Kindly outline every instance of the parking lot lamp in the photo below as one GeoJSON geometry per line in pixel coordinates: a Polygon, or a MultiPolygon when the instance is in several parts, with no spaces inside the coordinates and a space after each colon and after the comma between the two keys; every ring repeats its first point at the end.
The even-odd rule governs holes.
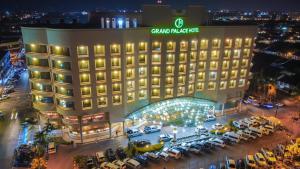
{"type": "Polygon", "coordinates": [[[173,138],[174,142],[176,142],[176,135],[178,131],[177,132],[177,127],[175,127],[173,128],[173,132],[174,140],[173,138]]]}

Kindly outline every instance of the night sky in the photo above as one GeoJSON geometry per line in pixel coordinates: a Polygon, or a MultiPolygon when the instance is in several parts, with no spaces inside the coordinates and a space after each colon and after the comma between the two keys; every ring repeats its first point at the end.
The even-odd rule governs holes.
{"type": "MultiPolygon", "coordinates": [[[[153,4],[157,0],[0,0],[1,7],[0,10],[5,10],[34,9],[42,11],[61,11],[68,10],[66,11],[82,10],[105,9],[140,9],[141,4],[153,4]]],[[[172,5],[175,8],[180,8],[188,4],[200,4],[205,6],[209,9],[219,9],[242,10],[268,10],[291,11],[300,11],[300,0],[163,0],[163,3],[172,5]]]]}

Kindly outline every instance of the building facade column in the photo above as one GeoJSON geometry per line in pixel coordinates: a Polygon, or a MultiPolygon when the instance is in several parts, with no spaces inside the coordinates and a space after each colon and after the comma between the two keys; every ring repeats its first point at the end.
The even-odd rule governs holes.
{"type": "Polygon", "coordinates": [[[111,124],[109,121],[109,138],[112,138],[112,134],[111,131],[112,133],[111,124]]]}
{"type": "Polygon", "coordinates": [[[81,143],[83,143],[83,139],[82,126],[82,116],[78,116],[79,125],[80,129],[80,137],[81,143]]]}
{"type": "Polygon", "coordinates": [[[222,103],[221,115],[223,116],[224,114],[225,103],[222,103]]]}

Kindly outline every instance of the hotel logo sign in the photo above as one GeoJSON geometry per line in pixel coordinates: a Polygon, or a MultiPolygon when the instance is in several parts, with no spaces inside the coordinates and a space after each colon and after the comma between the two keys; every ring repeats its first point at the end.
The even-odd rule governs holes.
{"type": "Polygon", "coordinates": [[[181,18],[176,18],[174,22],[174,27],[168,28],[151,28],[150,33],[156,35],[165,35],[182,34],[186,34],[199,33],[199,27],[185,27],[184,24],[184,20],[181,18]]]}

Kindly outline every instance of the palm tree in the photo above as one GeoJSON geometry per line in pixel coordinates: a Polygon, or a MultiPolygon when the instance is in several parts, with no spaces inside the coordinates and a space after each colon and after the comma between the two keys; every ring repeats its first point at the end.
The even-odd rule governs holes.
{"type": "Polygon", "coordinates": [[[34,137],[34,141],[36,144],[40,144],[41,145],[46,146],[47,143],[46,138],[47,135],[46,134],[44,131],[37,131],[39,132],[35,133],[34,137]]]}

